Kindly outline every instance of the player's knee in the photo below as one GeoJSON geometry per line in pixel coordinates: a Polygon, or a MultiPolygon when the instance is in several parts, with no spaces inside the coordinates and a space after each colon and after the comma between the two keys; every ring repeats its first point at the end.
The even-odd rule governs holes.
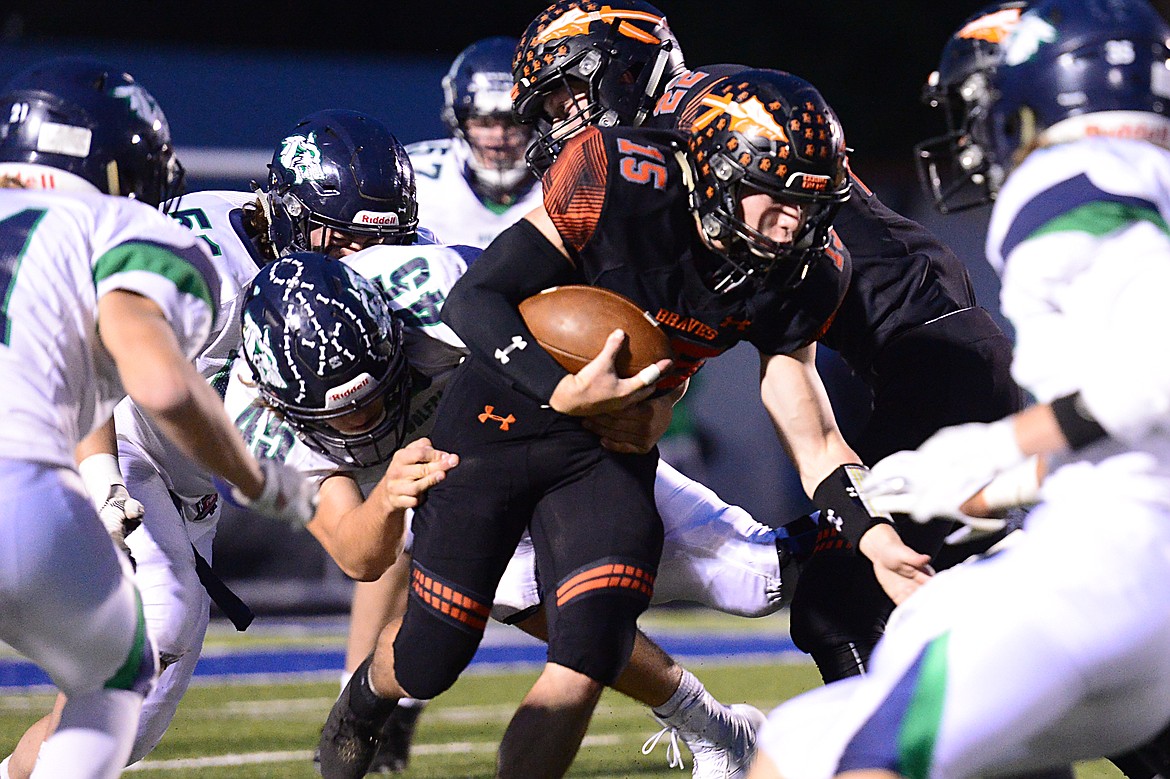
{"type": "Polygon", "coordinates": [[[575,601],[560,610],[556,627],[551,636],[548,657],[549,661],[576,671],[602,684],[611,685],[626,667],[632,652],[637,628],[637,618],[646,608],[649,601],[618,594],[592,596],[575,601]]]}
{"type": "Polygon", "coordinates": [[[145,621],[140,621],[141,628],[135,636],[125,660],[113,676],[106,680],[104,688],[108,690],[123,690],[133,692],[145,698],[153,690],[159,669],[157,650],[144,629],[145,621]]]}
{"type": "Polygon", "coordinates": [[[440,582],[415,563],[412,573],[411,595],[403,621],[394,642],[394,674],[400,686],[412,697],[418,699],[434,698],[451,687],[475,654],[481,640],[491,604],[458,589],[449,582],[440,582]]]}

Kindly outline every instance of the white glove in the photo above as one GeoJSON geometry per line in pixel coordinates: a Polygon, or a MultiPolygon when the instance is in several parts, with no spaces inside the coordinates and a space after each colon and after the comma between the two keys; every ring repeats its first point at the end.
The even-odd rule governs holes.
{"type": "MultiPolygon", "coordinates": [[[[1005,526],[1002,520],[971,517],[959,508],[998,474],[1026,459],[1016,442],[1013,419],[1009,417],[990,424],[972,423],[943,429],[926,441],[918,450],[898,452],[882,460],[873,467],[860,488],[864,497],[876,511],[907,514],[915,521],[925,523],[937,517],[957,520],[979,532],[993,532],[1005,526]]],[[[970,537],[970,530],[960,534],[970,537]]]]}
{"type": "Polygon", "coordinates": [[[140,525],[145,513],[145,506],[129,494],[124,484],[116,456],[108,453],[101,453],[87,456],[78,466],[82,480],[100,518],[115,546],[127,556],[134,565],[134,561],[124,538],[140,525]]]}
{"type": "Polygon", "coordinates": [[[298,471],[280,462],[265,457],[258,460],[265,481],[261,494],[256,499],[249,499],[237,488],[217,479],[215,483],[220,492],[233,504],[272,518],[283,520],[295,526],[303,526],[313,518],[317,502],[316,488],[298,471]]]}

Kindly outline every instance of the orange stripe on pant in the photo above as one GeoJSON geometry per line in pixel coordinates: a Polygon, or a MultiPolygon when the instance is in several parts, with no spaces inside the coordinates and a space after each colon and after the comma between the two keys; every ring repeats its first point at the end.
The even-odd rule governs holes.
{"type": "Polygon", "coordinates": [[[484,630],[490,611],[490,604],[483,604],[464,594],[459,592],[416,569],[412,571],[412,587],[415,593],[424,603],[442,614],[465,624],[479,631],[484,630]]]}
{"type": "Polygon", "coordinates": [[[557,606],[561,607],[574,598],[599,589],[610,588],[635,590],[649,598],[653,595],[654,575],[636,566],[620,563],[602,565],[577,574],[561,585],[557,591],[557,606]]]}

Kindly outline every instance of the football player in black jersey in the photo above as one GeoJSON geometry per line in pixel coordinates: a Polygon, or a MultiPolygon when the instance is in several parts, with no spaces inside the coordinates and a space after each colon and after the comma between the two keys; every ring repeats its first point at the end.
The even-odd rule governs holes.
{"type": "MultiPolygon", "coordinates": [[[[907,446],[916,446],[941,427],[962,422],[994,420],[1019,408],[1020,395],[1010,377],[1010,341],[975,302],[969,278],[960,261],[923,227],[886,207],[850,172],[854,192],[836,216],[834,229],[853,257],[853,276],[833,323],[818,340],[837,351],[871,390],[874,405],[868,423],[853,443],[855,463],[871,462],[907,446]]],[[[557,24],[554,10],[581,4],[566,0],[544,12],[552,21],[528,29],[513,64],[516,87],[514,106],[519,116],[544,129],[545,144],[529,160],[546,163],[571,133],[589,120],[603,124],[606,120],[685,130],[710,108],[703,103],[717,84],[744,66],[721,65],[676,73],[647,113],[642,92],[627,87],[624,102],[611,97],[624,81],[611,67],[583,66],[578,51],[604,52],[604,20],[572,29],[557,24]],[[637,104],[638,111],[608,111],[607,106],[637,104]]],[[[792,636],[799,647],[813,656],[826,682],[861,672],[892,605],[850,543],[845,544],[826,526],[815,557],[803,567],[792,609],[792,636]]],[[[779,430],[810,494],[820,509],[849,510],[840,493],[818,477],[818,435],[802,439],[798,432],[779,430]]],[[[912,546],[933,555],[939,553],[947,526],[897,525],[912,546]]],[[[641,71],[623,61],[619,72],[654,72],[655,51],[643,48],[641,71]]],[[[934,566],[942,568],[967,555],[943,549],[934,566]]],[[[679,56],[677,40],[665,37],[660,46],[679,56]]]]}
{"type": "MultiPolygon", "coordinates": [[[[991,421],[1018,410],[1022,398],[1010,375],[1011,341],[976,302],[970,279],[960,260],[925,228],[888,208],[850,171],[853,193],[834,218],[833,230],[849,250],[854,274],[836,317],[818,342],[836,351],[872,392],[872,409],[867,423],[851,444],[863,463],[871,463],[908,446],[917,446],[939,428],[968,421],[991,421]]],[[[791,609],[793,640],[813,656],[826,682],[860,673],[892,605],[874,585],[863,562],[826,532],[812,559],[802,567],[801,578],[791,609]]],[[[687,129],[705,109],[705,99],[716,85],[745,69],[737,65],[717,65],[690,70],[670,81],[646,125],[687,129]]],[[[952,528],[944,523],[925,525],[898,521],[899,534],[913,547],[934,556],[934,568],[944,568],[966,557],[973,549],[943,549],[943,538],[952,528]]],[[[819,509],[837,509],[832,503],[818,501],[819,509]]],[[[801,465],[800,449],[792,447],[798,469],[801,465]]]]}
{"type": "MultiPolygon", "coordinates": [[[[628,660],[637,617],[648,603],[661,542],[661,524],[653,505],[652,484],[656,453],[618,454],[604,448],[577,418],[621,409],[658,393],[663,407],[705,360],[746,339],[763,355],[762,394],[774,418],[799,392],[776,382],[793,370],[805,377],[796,413],[776,423],[837,430],[810,359],[849,285],[850,259],[829,232],[829,220],[851,189],[844,165],[844,139],[836,119],[815,88],[797,77],[773,71],[756,71],[711,93],[718,101],[690,135],[664,131],[589,128],[570,139],[545,179],[545,206],[499,236],[455,287],[442,314],[472,351],[442,400],[432,439],[452,442],[463,464],[432,492],[417,514],[412,596],[393,648],[393,673],[375,673],[382,694],[432,697],[450,686],[474,653],[483,632],[479,620],[520,533],[527,526],[534,539],[549,623],[549,662],[506,732],[500,751],[500,776],[560,776],[572,760],[602,686],[616,678],[628,660]],[[625,336],[614,332],[599,358],[576,374],[568,374],[540,349],[505,347],[534,340],[515,308],[521,300],[545,288],[564,283],[590,283],[622,292],[652,313],[671,337],[678,359],[624,380],[615,375],[612,359],[625,336]]],[[[862,549],[878,561],[892,589],[904,594],[925,580],[926,557],[904,546],[887,521],[860,510],[849,517],[862,549]]],[[[836,432],[826,436],[828,471],[857,459],[836,432]]]]}

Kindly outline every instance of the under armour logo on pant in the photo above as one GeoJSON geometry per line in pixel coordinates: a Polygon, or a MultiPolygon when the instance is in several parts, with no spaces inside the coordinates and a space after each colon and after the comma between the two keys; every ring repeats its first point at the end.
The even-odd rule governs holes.
{"type": "Polygon", "coordinates": [[[481,423],[485,423],[490,419],[500,423],[500,430],[507,431],[512,423],[516,421],[515,417],[510,413],[505,417],[494,414],[494,406],[490,405],[485,405],[484,413],[478,414],[478,419],[481,423]]]}
{"type": "Polygon", "coordinates": [[[516,349],[523,350],[527,347],[527,342],[521,336],[517,335],[512,337],[512,343],[504,349],[496,349],[494,355],[502,364],[507,364],[510,360],[509,354],[516,349]]]}

